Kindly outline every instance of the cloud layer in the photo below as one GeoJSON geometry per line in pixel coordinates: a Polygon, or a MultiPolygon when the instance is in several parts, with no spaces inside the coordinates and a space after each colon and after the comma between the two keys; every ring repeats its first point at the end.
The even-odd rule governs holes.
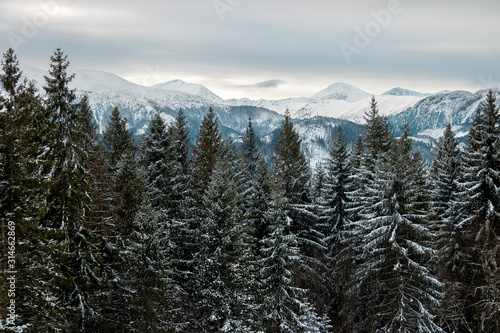
{"type": "Polygon", "coordinates": [[[309,96],[336,81],[344,81],[373,93],[380,93],[395,86],[424,91],[435,91],[445,89],[474,89],[500,82],[500,43],[497,33],[500,27],[500,3],[496,0],[469,1],[391,0],[332,1],[316,0],[305,1],[293,0],[185,0],[118,1],[36,0],[1,0],[0,5],[0,52],[15,46],[21,62],[47,69],[50,55],[59,46],[66,52],[75,68],[90,68],[110,71],[141,84],[152,84],[177,78],[204,84],[222,97],[278,98],[292,96],[309,96]]]}

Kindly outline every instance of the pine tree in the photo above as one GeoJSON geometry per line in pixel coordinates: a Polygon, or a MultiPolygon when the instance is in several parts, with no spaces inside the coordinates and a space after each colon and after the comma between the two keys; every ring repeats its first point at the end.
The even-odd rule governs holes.
{"type": "Polygon", "coordinates": [[[223,143],[221,134],[219,130],[219,126],[213,108],[210,108],[208,113],[204,117],[201,124],[196,144],[193,150],[193,186],[195,186],[198,197],[203,195],[207,186],[216,164],[222,153],[223,143]]]}
{"type": "Polygon", "coordinates": [[[301,141],[297,132],[294,128],[291,119],[289,109],[285,113],[285,118],[279,131],[279,135],[277,144],[274,148],[276,152],[274,159],[275,164],[274,171],[277,179],[282,185],[286,196],[290,204],[302,203],[307,201],[306,185],[309,180],[308,165],[304,154],[301,149],[301,141]]]}
{"type": "Polygon", "coordinates": [[[122,318],[130,323],[128,331],[145,332],[149,331],[156,332],[174,332],[174,299],[170,274],[170,259],[168,251],[169,234],[166,228],[168,217],[161,211],[155,211],[149,206],[145,206],[138,212],[132,226],[133,231],[126,244],[128,264],[128,270],[125,276],[127,290],[130,294],[130,303],[119,305],[128,309],[128,318],[122,318]]]}
{"type": "Polygon", "coordinates": [[[434,277],[426,264],[436,253],[430,246],[432,236],[426,225],[427,191],[425,184],[423,166],[420,155],[411,153],[412,146],[408,124],[405,123],[404,133],[395,145],[395,149],[391,157],[393,162],[377,168],[371,190],[378,202],[371,209],[372,213],[363,223],[364,234],[363,241],[365,245],[362,257],[362,262],[357,276],[370,283],[376,283],[376,287],[369,288],[360,301],[374,307],[373,312],[368,313],[362,329],[369,331],[380,329],[386,331],[409,332],[438,332],[442,330],[434,322],[436,311],[439,305],[441,283],[434,277]]]}
{"type": "Polygon", "coordinates": [[[265,214],[269,225],[267,236],[262,240],[262,259],[260,259],[261,274],[259,278],[262,285],[260,293],[260,308],[263,324],[262,328],[267,332],[325,332],[328,328],[328,324],[316,314],[315,310],[305,297],[306,290],[292,286],[293,274],[300,261],[299,250],[296,237],[285,233],[285,226],[289,223],[286,211],[287,203],[282,191],[276,188],[269,211],[265,214]]]}
{"type": "Polygon", "coordinates": [[[258,162],[260,158],[259,151],[258,153],[259,142],[252,125],[252,120],[253,119],[249,118],[248,126],[246,130],[246,134],[243,140],[243,144],[242,144],[244,160],[249,174],[252,175],[255,171],[258,162]]]}
{"type": "Polygon", "coordinates": [[[312,202],[315,203],[321,203],[322,199],[322,194],[324,187],[326,178],[326,174],[325,169],[322,164],[323,163],[319,163],[316,168],[311,182],[311,186],[310,197],[312,202]]]}
{"type": "Polygon", "coordinates": [[[133,153],[135,150],[131,132],[127,130],[127,120],[125,117],[121,117],[118,107],[115,106],[112,111],[108,124],[103,133],[104,144],[108,151],[107,157],[110,165],[114,170],[121,157],[121,154],[128,149],[133,153]]]}
{"type": "MultiPolygon", "coordinates": [[[[9,233],[15,232],[15,228],[20,229],[21,227],[20,205],[21,201],[20,194],[21,189],[20,187],[23,176],[19,171],[19,156],[21,148],[18,144],[23,129],[22,118],[22,109],[19,96],[23,87],[20,83],[20,79],[22,72],[19,67],[17,57],[12,49],[9,49],[3,56],[1,63],[2,69],[2,73],[0,73],[0,82],[6,93],[5,96],[0,96],[0,229],[0,251],[2,276],[0,278],[1,289],[0,290],[0,304],[5,310],[9,304],[8,291],[7,274],[2,272],[13,271],[16,269],[9,269],[8,260],[8,252],[15,253],[17,246],[17,242],[8,242],[9,238],[9,233]]],[[[0,320],[4,320],[7,315],[3,309],[0,320]]]]}
{"type": "Polygon", "coordinates": [[[86,218],[90,213],[90,185],[92,180],[87,163],[88,153],[84,148],[87,139],[89,124],[82,123],[86,117],[82,115],[82,109],[78,107],[74,91],[69,89],[69,84],[75,75],[67,75],[69,61],[59,48],[51,58],[51,64],[44,88],[47,97],[46,106],[52,128],[50,139],[50,153],[48,157],[50,169],[48,205],[48,209],[40,224],[49,230],[45,251],[52,249],[51,263],[56,267],[48,281],[48,286],[56,289],[56,299],[53,303],[57,315],[64,315],[67,325],[60,321],[52,329],[62,328],[68,325],[74,329],[83,329],[87,320],[95,314],[90,305],[89,296],[97,282],[94,270],[97,264],[92,254],[94,237],[91,231],[86,225],[86,218]]]}
{"type": "Polygon", "coordinates": [[[170,128],[173,141],[174,149],[177,159],[178,163],[182,166],[184,174],[188,174],[187,173],[189,166],[189,149],[190,145],[189,140],[189,129],[185,118],[182,110],[180,108],[174,124],[170,128]]]}
{"type": "Polygon", "coordinates": [[[172,186],[174,176],[172,173],[178,171],[173,164],[177,162],[172,153],[172,143],[167,135],[165,123],[160,116],[157,114],[152,117],[148,130],[144,134],[140,149],[140,163],[144,170],[144,172],[147,177],[147,189],[149,200],[154,210],[168,213],[171,206],[172,186]]]}
{"type": "Polygon", "coordinates": [[[460,195],[461,206],[459,214],[460,223],[456,226],[461,236],[463,252],[466,259],[462,268],[462,281],[471,288],[472,292],[467,293],[464,307],[470,309],[465,315],[474,330],[500,330],[500,312],[498,308],[498,300],[500,296],[500,282],[498,276],[498,236],[500,232],[500,198],[498,190],[500,183],[500,157],[498,147],[498,143],[500,132],[500,121],[499,110],[495,104],[496,98],[491,89],[486,97],[486,101],[481,104],[476,113],[467,141],[466,151],[464,155],[464,172],[461,184],[463,191],[460,195]]]}
{"type": "Polygon", "coordinates": [[[437,248],[439,252],[437,266],[440,280],[446,283],[445,292],[446,296],[442,301],[440,318],[442,327],[450,330],[460,331],[468,329],[462,313],[462,298],[466,292],[467,286],[460,282],[461,273],[458,269],[462,260],[460,236],[457,229],[458,224],[456,211],[459,188],[459,181],[461,177],[461,154],[450,124],[448,124],[443,135],[439,140],[435,156],[431,167],[430,178],[431,199],[430,204],[431,217],[433,221],[433,227],[437,233],[437,248]]]}
{"type": "Polygon", "coordinates": [[[367,130],[364,139],[364,145],[369,149],[372,164],[378,158],[381,153],[387,153],[391,148],[391,138],[389,129],[390,129],[387,118],[379,116],[378,105],[373,95],[370,104],[370,110],[366,112],[364,118],[367,124],[367,130]]]}
{"type": "Polygon", "coordinates": [[[326,174],[326,178],[324,182],[323,201],[325,208],[324,214],[326,215],[326,237],[325,241],[329,244],[331,254],[334,247],[338,241],[339,235],[347,223],[348,215],[347,209],[349,200],[347,192],[351,191],[349,158],[347,150],[347,146],[341,128],[330,150],[330,156],[328,162],[326,174]]]}
{"type": "Polygon", "coordinates": [[[204,196],[203,197],[204,214],[201,218],[201,222],[199,236],[201,247],[195,258],[198,284],[197,296],[199,313],[196,320],[199,327],[202,331],[239,332],[249,332],[252,320],[244,315],[248,309],[247,301],[249,296],[245,291],[249,289],[248,276],[244,259],[244,250],[249,247],[245,244],[242,205],[242,200],[237,191],[237,187],[230,173],[229,161],[223,158],[217,162],[204,196]]]}

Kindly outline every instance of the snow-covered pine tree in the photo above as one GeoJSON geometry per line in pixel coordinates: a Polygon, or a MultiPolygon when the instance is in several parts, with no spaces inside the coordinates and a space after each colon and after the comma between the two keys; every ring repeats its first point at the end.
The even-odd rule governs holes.
{"type": "Polygon", "coordinates": [[[326,244],[323,242],[324,236],[320,229],[320,220],[315,205],[310,204],[308,185],[310,177],[307,161],[301,147],[301,140],[293,125],[289,110],[287,110],[279,132],[278,142],[274,148],[276,152],[274,156],[274,175],[277,182],[281,184],[288,203],[288,214],[292,222],[286,226],[286,232],[294,234],[297,238],[302,258],[301,263],[297,268],[298,272],[294,275],[296,285],[308,290],[310,299],[319,311],[323,312],[325,308],[325,299],[323,295],[328,294],[328,287],[329,283],[326,277],[327,269],[325,265],[326,244]]]}
{"type": "Polygon", "coordinates": [[[223,147],[222,135],[219,130],[219,126],[213,108],[209,108],[209,112],[204,117],[200,126],[200,130],[198,135],[196,144],[193,150],[193,162],[192,185],[194,187],[197,201],[201,203],[201,198],[204,194],[213,171],[218,160],[222,153],[223,147]]]}
{"type": "Polygon", "coordinates": [[[368,207],[372,212],[363,223],[365,246],[358,274],[360,278],[377,284],[376,288],[371,288],[361,301],[366,301],[374,308],[359,329],[370,331],[378,330],[400,332],[441,332],[441,328],[434,322],[439,304],[441,283],[434,277],[427,266],[430,259],[434,256],[435,252],[430,246],[432,236],[425,222],[427,207],[428,191],[425,185],[423,163],[419,154],[411,152],[412,143],[407,122],[405,122],[404,133],[394,145],[394,150],[391,156],[392,164],[377,165],[371,191],[377,200],[372,207],[368,207]],[[374,273],[376,278],[369,280],[374,273]]]}
{"type": "Polygon", "coordinates": [[[23,267],[17,277],[24,287],[16,291],[16,301],[24,305],[16,310],[17,317],[16,325],[21,326],[38,324],[40,328],[49,327],[53,319],[50,313],[43,313],[39,310],[47,308],[46,299],[55,298],[54,290],[41,284],[48,275],[49,267],[46,262],[51,258],[46,255],[46,248],[40,244],[47,244],[47,235],[39,223],[45,212],[47,207],[48,184],[47,177],[49,167],[47,150],[50,125],[46,110],[37,94],[33,83],[23,83],[23,88],[19,90],[17,106],[24,119],[21,123],[16,125],[21,134],[17,139],[17,166],[15,175],[20,181],[17,187],[19,202],[18,206],[20,223],[16,227],[16,238],[23,241],[17,244],[16,257],[18,267],[23,267]]]}
{"type": "Polygon", "coordinates": [[[261,271],[259,278],[262,286],[259,295],[260,312],[262,319],[262,329],[266,332],[272,333],[313,332],[328,332],[329,326],[328,320],[317,315],[314,308],[305,298],[306,290],[293,286],[293,273],[300,264],[301,258],[296,236],[292,234],[286,234],[285,227],[290,222],[287,213],[287,201],[282,190],[276,186],[273,192],[273,199],[266,214],[266,219],[269,226],[268,232],[262,241],[262,257],[259,264],[261,271]]]}
{"type": "Polygon", "coordinates": [[[175,332],[174,318],[176,314],[174,310],[175,301],[171,277],[169,247],[169,235],[166,227],[168,218],[164,211],[154,209],[149,205],[144,205],[137,214],[133,222],[131,235],[126,242],[127,273],[124,277],[126,281],[126,291],[130,296],[130,302],[119,305],[128,313],[128,317],[122,319],[129,325],[126,331],[137,332],[175,332]]]}
{"type": "Polygon", "coordinates": [[[55,288],[56,299],[48,303],[44,311],[53,314],[57,317],[61,316],[65,320],[56,320],[52,329],[83,329],[87,320],[96,314],[90,304],[89,294],[94,290],[97,283],[95,272],[97,263],[93,253],[94,235],[85,222],[90,213],[90,192],[92,180],[88,164],[88,153],[84,148],[88,135],[87,131],[91,126],[83,122],[87,118],[81,114],[82,110],[77,104],[74,91],[68,88],[74,76],[67,73],[69,62],[61,50],[57,49],[51,59],[49,75],[45,77],[46,83],[44,87],[47,98],[45,103],[52,129],[49,140],[49,154],[48,159],[50,168],[49,183],[48,209],[40,224],[47,229],[47,235],[45,253],[50,259],[52,269],[48,271],[50,275],[44,283],[47,288],[55,288]]]}
{"type": "Polygon", "coordinates": [[[325,217],[325,241],[329,247],[330,255],[334,256],[335,252],[334,248],[338,243],[341,231],[345,229],[345,225],[348,223],[348,214],[347,210],[349,203],[348,192],[352,191],[351,184],[351,180],[350,176],[351,172],[349,162],[349,155],[347,149],[347,144],[343,135],[341,127],[330,149],[330,154],[326,168],[326,176],[323,185],[322,198],[324,209],[322,213],[325,217]]]}
{"type": "Polygon", "coordinates": [[[345,139],[341,127],[330,149],[330,155],[326,167],[325,177],[321,193],[320,202],[322,207],[323,231],[325,235],[324,241],[328,246],[328,262],[330,277],[330,293],[329,312],[334,322],[334,326],[345,331],[353,321],[353,316],[349,317],[354,311],[353,279],[355,275],[354,256],[354,240],[351,232],[352,224],[350,217],[350,208],[351,204],[349,195],[354,189],[349,156],[345,139]]]}
{"type": "Polygon", "coordinates": [[[437,236],[436,240],[438,253],[438,258],[436,267],[440,280],[445,283],[445,292],[446,296],[442,301],[440,316],[440,326],[447,331],[460,331],[469,330],[463,314],[463,298],[468,287],[461,282],[460,263],[465,259],[461,253],[461,245],[460,234],[457,229],[458,220],[457,207],[457,200],[460,187],[458,183],[461,178],[461,154],[450,123],[448,124],[443,135],[439,140],[435,156],[433,160],[429,176],[430,192],[430,218],[437,236]]]}
{"type": "Polygon", "coordinates": [[[310,195],[311,202],[317,204],[321,202],[322,198],[322,192],[324,188],[324,183],[326,176],[325,168],[323,167],[322,163],[319,163],[316,167],[314,171],[314,174],[311,180],[311,184],[310,195]]]}
{"type": "MultiPolygon", "coordinates": [[[[21,228],[20,217],[20,184],[23,178],[19,166],[19,155],[20,151],[19,142],[19,137],[22,132],[23,128],[21,113],[22,108],[18,105],[21,86],[20,79],[22,72],[19,67],[19,63],[13,49],[9,49],[3,56],[1,63],[2,71],[0,74],[0,83],[6,93],[5,96],[0,95],[0,233],[0,248],[1,264],[0,269],[4,272],[8,271],[8,236],[9,228],[21,228]]],[[[5,309],[9,306],[7,275],[2,273],[0,277],[0,304],[5,309]]],[[[2,312],[1,320],[5,319],[6,313],[2,312]]]]}
{"type": "Polygon", "coordinates": [[[173,173],[178,171],[174,164],[178,163],[172,152],[172,143],[167,135],[165,124],[159,114],[155,114],[152,118],[140,146],[140,164],[144,171],[147,185],[146,190],[148,198],[153,210],[162,212],[168,214],[170,210],[172,202],[171,198],[173,190],[172,186],[175,175],[173,173]]]}
{"type": "Polygon", "coordinates": [[[500,229],[500,156],[499,151],[500,117],[494,93],[490,89],[485,100],[478,109],[471,129],[467,139],[466,151],[464,155],[464,172],[461,184],[463,191],[461,195],[461,208],[459,214],[460,223],[457,228],[462,238],[462,250],[467,257],[463,264],[461,274],[462,281],[469,287],[469,291],[465,296],[465,314],[473,330],[494,331],[500,330],[500,311],[498,306],[500,297],[499,259],[500,229]]]}
{"type": "Polygon", "coordinates": [[[190,148],[189,135],[189,128],[182,109],[179,109],[177,116],[173,125],[168,129],[171,130],[172,140],[173,144],[175,148],[175,155],[177,156],[177,160],[183,168],[186,175],[189,167],[189,152],[190,148]]]}
{"type": "Polygon", "coordinates": [[[248,125],[246,130],[246,134],[243,138],[243,142],[242,144],[244,160],[248,171],[251,176],[254,173],[258,162],[260,158],[260,155],[258,151],[259,147],[259,140],[254,131],[251,118],[249,118],[248,125]]]}
{"type": "Polygon", "coordinates": [[[307,185],[310,177],[307,162],[304,154],[301,149],[301,140],[297,131],[294,128],[288,108],[285,113],[285,117],[279,130],[278,142],[274,148],[276,152],[274,159],[274,171],[276,179],[282,184],[285,195],[290,204],[299,204],[307,201],[307,185]]]}
{"type": "Polygon", "coordinates": [[[203,198],[204,213],[201,217],[199,236],[200,250],[195,256],[197,287],[197,302],[198,314],[196,318],[191,318],[195,326],[194,330],[217,332],[252,332],[252,327],[255,319],[251,315],[251,297],[248,293],[251,289],[253,279],[247,274],[252,272],[248,268],[249,261],[245,259],[245,252],[250,247],[245,242],[244,218],[242,208],[242,201],[230,171],[230,163],[228,159],[220,156],[215,165],[203,198]]]}
{"type": "Polygon", "coordinates": [[[126,128],[127,120],[125,117],[121,117],[118,107],[116,105],[112,111],[109,121],[103,132],[103,141],[108,153],[106,155],[108,162],[113,170],[116,170],[116,166],[121,157],[121,154],[128,149],[133,153],[135,152],[135,147],[133,142],[132,133],[126,128]]]}
{"type": "Polygon", "coordinates": [[[236,178],[239,184],[239,189],[244,201],[244,207],[245,211],[253,208],[249,207],[252,205],[249,201],[252,194],[252,183],[260,157],[258,150],[259,146],[259,142],[252,125],[252,120],[249,118],[246,134],[243,138],[242,146],[242,150],[237,159],[240,165],[236,178]]]}
{"type": "Polygon", "coordinates": [[[1,148],[0,152],[3,156],[4,162],[2,166],[3,175],[2,180],[5,186],[0,201],[0,216],[5,219],[5,225],[10,225],[19,222],[19,208],[16,213],[16,207],[19,207],[19,192],[20,180],[23,176],[18,172],[18,156],[22,148],[18,146],[19,139],[23,130],[23,123],[24,119],[21,97],[24,86],[20,80],[22,72],[19,67],[19,63],[13,49],[10,48],[3,56],[1,63],[2,69],[0,76],[0,81],[3,87],[6,92],[6,96],[0,100],[1,104],[0,121],[0,126],[2,130],[2,135],[0,139],[1,148]]]}

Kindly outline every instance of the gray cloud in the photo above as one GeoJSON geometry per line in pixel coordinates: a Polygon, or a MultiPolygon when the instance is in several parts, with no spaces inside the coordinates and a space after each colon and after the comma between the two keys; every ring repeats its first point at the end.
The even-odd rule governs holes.
{"type": "Polygon", "coordinates": [[[215,9],[212,0],[153,0],[146,2],[127,0],[120,1],[32,0],[1,0],[0,5],[0,53],[15,44],[20,61],[47,69],[50,55],[59,46],[66,52],[74,68],[92,68],[110,71],[139,83],[144,82],[150,68],[159,69],[158,77],[165,80],[176,78],[196,80],[223,95],[227,89],[226,97],[238,97],[249,92],[252,98],[307,96],[336,81],[345,81],[371,92],[380,93],[395,86],[431,91],[446,89],[472,89],[479,84],[479,77],[492,77],[494,81],[500,81],[500,42],[496,35],[499,25],[500,3],[496,0],[469,1],[465,0],[420,1],[400,0],[398,14],[392,14],[362,48],[355,45],[358,32],[377,24],[375,16],[388,11],[390,0],[363,0],[354,2],[313,0],[307,2],[300,0],[245,0],[223,13],[215,9]],[[343,42],[357,48],[348,62],[340,46],[343,42]],[[266,81],[270,76],[282,79],[266,81]]]}
{"type": "Polygon", "coordinates": [[[286,83],[285,81],[281,80],[269,80],[249,85],[242,85],[239,87],[244,88],[252,88],[263,89],[276,88],[281,85],[286,83]]]}

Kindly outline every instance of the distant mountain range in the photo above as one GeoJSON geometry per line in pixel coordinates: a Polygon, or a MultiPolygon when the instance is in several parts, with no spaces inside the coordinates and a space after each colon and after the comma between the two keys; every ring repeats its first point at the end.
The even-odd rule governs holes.
{"type": "MultiPolygon", "coordinates": [[[[77,96],[87,95],[94,113],[95,120],[101,130],[105,127],[112,109],[117,105],[122,114],[127,117],[131,131],[140,136],[145,130],[153,114],[158,113],[168,122],[172,122],[179,108],[183,109],[191,129],[191,138],[194,142],[200,124],[209,107],[213,107],[218,117],[223,134],[227,137],[233,137],[237,142],[244,135],[248,120],[251,116],[256,133],[261,137],[263,151],[269,157],[285,110],[289,108],[303,142],[303,147],[313,167],[328,158],[328,147],[340,124],[344,127],[344,132],[351,144],[364,130],[364,113],[370,109],[371,94],[346,83],[338,82],[333,84],[310,97],[292,98],[276,100],[222,99],[203,85],[176,80],[166,82],[147,87],[135,84],[111,73],[94,70],[76,70],[72,86],[77,89],[77,96]]],[[[486,93],[486,89],[473,93],[465,91],[446,91],[434,94],[421,93],[398,87],[375,97],[381,115],[387,116],[396,136],[400,133],[399,129],[405,118],[409,121],[418,148],[427,152],[423,155],[430,156],[430,150],[449,122],[453,125],[458,137],[465,137],[471,127],[471,118],[486,93]]],[[[34,81],[41,91],[46,71],[28,66],[22,66],[25,76],[34,81]]],[[[500,96],[500,91],[495,89],[496,94],[500,96]]]]}

